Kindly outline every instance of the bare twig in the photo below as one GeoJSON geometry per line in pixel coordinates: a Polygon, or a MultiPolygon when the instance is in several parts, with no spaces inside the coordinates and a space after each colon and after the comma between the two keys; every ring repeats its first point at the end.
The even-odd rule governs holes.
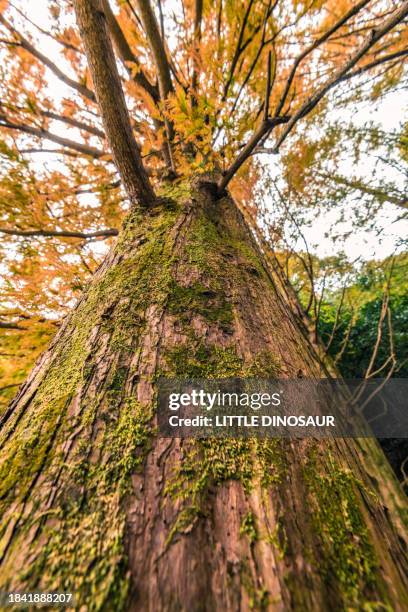
{"type": "MultiPolygon", "coordinates": [[[[265,48],[266,44],[270,44],[274,45],[275,36],[267,41],[265,40],[266,34],[266,28],[268,20],[274,8],[276,3],[272,4],[272,0],[269,0],[268,6],[266,7],[263,25],[261,41],[254,59],[240,87],[231,109],[230,116],[234,113],[235,110],[241,95],[251,76],[256,66],[264,48],[265,48]]],[[[274,72],[273,77],[270,84],[270,91],[271,91],[275,77],[276,71],[276,56],[275,49],[273,46],[274,50],[275,61],[274,64],[274,72]]]]}
{"type": "Polygon", "coordinates": [[[8,120],[4,115],[0,117],[0,127],[23,132],[44,139],[49,140],[80,153],[86,155],[96,158],[102,157],[105,153],[102,151],[93,147],[60,136],[42,128],[38,128],[24,124],[15,123],[8,120]]]}
{"type": "MultiPolygon", "coordinates": [[[[222,100],[225,101],[228,93],[229,88],[233,79],[236,67],[240,56],[246,47],[247,43],[244,45],[242,44],[245,31],[248,21],[251,10],[255,0],[249,0],[247,8],[244,15],[239,34],[237,43],[231,64],[228,78],[225,84],[224,89],[222,100]]],[[[255,32],[251,35],[254,36],[255,32]]]]}
{"type": "Polygon", "coordinates": [[[16,330],[23,331],[27,328],[22,327],[16,323],[11,323],[0,321],[0,329],[11,329],[16,330]]]}
{"type": "Polygon", "coordinates": [[[343,285],[339,303],[336,309],[335,318],[330,336],[328,341],[324,348],[326,354],[327,354],[334,340],[336,332],[338,328],[339,320],[344,301],[346,290],[346,284],[343,285]]]}
{"type": "Polygon", "coordinates": [[[271,88],[271,77],[272,67],[271,69],[272,61],[272,55],[270,50],[268,53],[267,76],[265,96],[264,109],[264,122],[268,122],[269,112],[269,103],[271,88]]]}
{"type": "Polygon", "coordinates": [[[71,126],[87,132],[104,140],[105,136],[103,131],[89,124],[79,120],[72,117],[62,115],[55,113],[51,111],[43,110],[38,111],[42,116],[47,117],[51,119],[65,123],[71,126]]]}
{"type": "Polygon", "coordinates": [[[88,232],[57,230],[24,230],[4,228],[0,228],[0,233],[13,236],[32,237],[58,237],[75,238],[88,239],[99,238],[104,239],[118,235],[118,230],[115,228],[109,228],[92,232],[88,232]]]}
{"type": "Polygon", "coordinates": [[[327,270],[325,270],[323,277],[322,286],[320,294],[318,301],[314,300],[314,326],[315,342],[318,343],[318,328],[323,300],[325,292],[327,275],[327,270]]]}
{"type": "Polygon", "coordinates": [[[219,0],[219,5],[217,17],[217,35],[218,39],[220,39],[221,31],[222,18],[223,4],[223,0],[219,0]]]}
{"type": "Polygon", "coordinates": [[[23,48],[45,65],[63,82],[75,90],[90,101],[95,102],[95,96],[93,92],[84,85],[72,79],[68,76],[53,62],[45,55],[38,50],[7,21],[0,12],[0,21],[17,39],[17,44],[23,48]]]}
{"type": "Polygon", "coordinates": [[[78,158],[80,154],[74,151],[67,149],[59,149],[28,147],[29,148],[19,149],[19,154],[30,154],[41,153],[39,154],[47,153],[60,155],[64,155],[69,157],[78,158]]]}
{"type": "Polygon", "coordinates": [[[334,33],[347,22],[350,18],[354,16],[366,5],[371,1],[369,0],[362,0],[353,7],[339,20],[328,30],[301,53],[295,61],[289,76],[283,93],[276,109],[275,115],[279,115],[283,108],[297,70],[301,62],[311,53],[328,39],[334,33]]]}
{"type": "Polygon", "coordinates": [[[329,80],[320,87],[316,91],[300,108],[291,118],[287,125],[280,136],[273,150],[277,152],[279,148],[299,120],[311,112],[320,101],[327,93],[331,89],[344,79],[345,76],[371,48],[378,41],[399,23],[408,13],[408,0],[405,0],[397,10],[393,12],[390,18],[385,21],[382,26],[372,30],[370,34],[363,43],[345,64],[336,71],[329,80]]]}
{"type": "Polygon", "coordinates": [[[50,38],[62,46],[67,49],[81,54],[82,50],[78,48],[74,45],[65,41],[57,36],[46,30],[33,21],[21,10],[17,6],[11,2],[8,4],[29,23],[33,26],[40,32],[44,35],[50,38]]]}
{"type": "Polygon", "coordinates": [[[6,385],[2,387],[0,387],[0,392],[2,392],[9,389],[13,388],[18,387],[22,384],[23,381],[22,381],[18,383],[14,383],[6,385]]]}
{"type": "Polygon", "coordinates": [[[382,338],[382,334],[383,324],[385,319],[388,315],[390,294],[390,290],[391,278],[395,260],[394,257],[391,262],[390,270],[387,279],[386,285],[384,289],[382,302],[379,319],[378,318],[376,340],[373,349],[370,360],[365,373],[365,378],[369,378],[373,376],[377,372],[373,372],[373,367],[375,363],[382,338]]]}
{"type": "Polygon", "coordinates": [[[385,63],[391,62],[396,59],[404,57],[408,55],[408,49],[403,50],[386,55],[384,55],[369,63],[343,76],[339,81],[340,82],[347,80],[360,75],[367,71],[385,63]]]}

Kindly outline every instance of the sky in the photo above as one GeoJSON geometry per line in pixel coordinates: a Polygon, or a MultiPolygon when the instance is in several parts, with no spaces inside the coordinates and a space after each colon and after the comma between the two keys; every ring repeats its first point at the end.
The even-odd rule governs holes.
{"type": "MultiPolygon", "coordinates": [[[[378,214],[376,221],[376,230],[356,230],[349,215],[350,203],[346,201],[343,206],[332,210],[325,209],[317,215],[315,210],[310,213],[310,225],[301,228],[312,252],[321,257],[332,255],[342,250],[350,260],[363,259],[381,259],[393,253],[401,237],[408,238],[408,220],[395,221],[402,211],[391,204],[386,204],[378,214]],[[350,234],[345,240],[340,240],[334,243],[328,236],[333,233],[350,234]],[[341,222],[341,215],[347,220],[341,222]]],[[[353,121],[357,124],[362,124],[369,119],[374,119],[385,130],[396,129],[407,117],[407,106],[403,92],[390,94],[375,107],[371,104],[360,104],[353,114],[353,121]]],[[[48,12],[48,0],[35,0],[35,11],[32,0],[14,0],[14,4],[27,14],[36,24],[45,29],[49,27],[48,12]]],[[[70,72],[69,66],[59,55],[60,46],[50,38],[40,34],[33,27],[32,31],[38,39],[42,51],[52,58],[58,57],[58,63],[66,72],[70,72]]],[[[49,95],[57,99],[65,96],[71,90],[47,70],[49,78],[49,95]]],[[[360,175],[369,178],[372,170],[366,158],[357,169],[360,175]]],[[[346,176],[352,174],[355,169],[351,160],[341,162],[341,172],[346,176]]],[[[35,165],[40,169],[44,163],[50,164],[50,156],[35,154],[35,165]]],[[[66,127],[55,121],[51,130],[62,135],[66,135],[66,127]]],[[[261,156],[262,162],[270,166],[273,174],[273,161],[270,156],[261,156]]],[[[94,247],[103,251],[105,247],[102,242],[94,247]]],[[[296,130],[301,134],[302,124],[300,123],[296,130]]],[[[303,249],[300,239],[296,246],[303,249]]],[[[174,4],[177,11],[177,1],[174,4]]]]}
{"type": "MultiPolygon", "coordinates": [[[[386,202],[375,215],[374,228],[357,227],[353,213],[356,209],[356,203],[345,200],[343,204],[330,209],[326,207],[320,210],[314,209],[305,214],[302,210],[302,218],[308,221],[300,228],[311,252],[322,258],[344,252],[350,261],[377,259],[382,259],[397,252],[400,247],[401,239],[408,240],[408,218],[401,220],[401,207],[386,202]],[[333,235],[347,236],[333,241],[333,235]]],[[[398,130],[402,124],[408,120],[408,105],[404,92],[392,92],[377,103],[363,102],[357,105],[346,118],[347,109],[341,108],[341,117],[331,112],[333,120],[341,119],[351,121],[356,126],[363,126],[368,120],[373,121],[384,131],[398,130]]],[[[366,179],[368,186],[374,173],[374,160],[362,155],[359,165],[346,156],[338,162],[338,171],[342,176],[349,177],[355,175],[366,179]]],[[[274,179],[279,179],[281,168],[278,160],[274,161],[269,155],[262,155],[262,162],[271,166],[271,171],[274,179]]],[[[401,176],[388,167],[384,177],[389,182],[398,181],[401,188],[401,176]]],[[[300,237],[291,243],[295,250],[304,250],[304,239],[300,237]]],[[[296,127],[301,136],[302,123],[296,127]]],[[[376,179],[373,184],[379,183],[376,179]]]]}
{"type": "MultiPolygon", "coordinates": [[[[356,229],[350,220],[350,204],[346,201],[341,210],[326,210],[314,219],[309,227],[304,228],[304,233],[307,240],[313,247],[313,251],[320,257],[332,255],[334,250],[344,250],[350,260],[360,259],[382,259],[394,253],[401,238],[408,239],[408,219],[396,221],[401,215],[401,209],[390,203],[385,204],[377,215],[376,222],[377,230],[356,229]],[[341,233],[351,233],[347,239],[335,245],[325,235],[331,226],[335,226],[335,231],[341,233]],[[342,213],[348,221],[340,223],[339,218],[342,213]]],[[[362,124],[369,119],[377,122],[385,131],[397,129],[402,122],[407,120],[407,102],[405,93],[397,92],[386,96],[376,108],[369,104],[361,105],[361,109],[354,115],[354,121],[357,125],[362,124]]],[[[372,169],[367,158],[363,158],[358,169],[357,173],[370,179],[372,169]]],[[[357,171],[352,162],[342,164],[341,173],[346,177],[357,171]]]]}

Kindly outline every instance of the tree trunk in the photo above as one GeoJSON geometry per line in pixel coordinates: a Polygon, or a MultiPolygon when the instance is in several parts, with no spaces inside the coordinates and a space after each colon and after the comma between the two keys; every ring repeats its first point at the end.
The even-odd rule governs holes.
{"type": "Polygon", "coordinates": [[[324,376],[324,371],[299,323],[275,284],[238,209],[228,196],[216,201],[205,183],[193,181],[191,185],[168,188],[160,203],[143,212],[131,212],[116,245],[2,419],[0,505],[2,515],[0,588],[74,592],[77,609],[227,611],[258,609],[285,610],[407,610],[406,535],[403,524],[404,498],[375,440],[186,440],[158,438],[155,434],[155,381],[159,375],[199,377],[253,376],[272,377],[324,376]]]}

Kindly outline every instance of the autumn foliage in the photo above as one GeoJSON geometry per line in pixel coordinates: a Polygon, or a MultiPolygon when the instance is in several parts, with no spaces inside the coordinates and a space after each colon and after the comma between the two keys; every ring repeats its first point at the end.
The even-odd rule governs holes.
{"type": "MultiPolygon", "coordinates": [[[[178,3],[157,2],[155,33],[146,29],[145,2],[101,2],[113,44],[134,134],[144,166],[155,190],[164,177],[176,181],[188,173],[216,170],[224,174],[246,152],[230,183],[231,191],[254,221],[258,216],[259,184],[270,179],[271,167],[263,152],[280,156],[289,198],[294,189],[304,199],[323,196],[328,180],[315,171],[317,163],[345,141],[356,142],[359,134],[342,134],[334,129],[316,140],[317,128],[335,112],[348,111],[361,96],[373,99],[397,88],[403,76],[408,38],[405,2],[371,1],[274,1],[184,0],[178,3]],[[246,145],[262,130],[250,151],[246,145]]],[[[51,1],[38,3],[38,12],[33,3],[2,0],[0,8],[2,94],[0,104],[0,262],[2,274],[0,289],[0,349],[1,397],[5,402],[13,393],[101,261],[116,234],[129,204],[106,140],[87,62],[71,4],[51,1]]]]}

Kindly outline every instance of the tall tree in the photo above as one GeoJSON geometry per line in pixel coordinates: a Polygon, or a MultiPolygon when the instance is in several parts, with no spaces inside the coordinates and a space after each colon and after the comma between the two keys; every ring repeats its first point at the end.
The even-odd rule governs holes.
{"type": "MultiPolygon", "coordinates": [[[[377,75],[387,63],[401,62],[406,53],[400,30],[408,14],[408,3],[369,2],[184,2],[184,14],[170,12],[163,2],[160,24],[150,0],[122,3],[118,13],[103,0],[73,0],[78,29],[57,27],[69,14],[50,3],[57,26],[44,34],[61,46],[64,58],[51,58],[18,28],[28,17],[2,2],[7,84],[0,119],[7,140],[3,147],[13,172],[30,173],[30,162],[21,157],[22,142],[54,141],[69,161],[55,168],[54,184],[44,170],[18,189],[18,174],[3,185],[17,194],[17,205],[2,208],[4,234],[28,238],[79,240],[116,234],[117,227],[88,228],[87,207],[76,201],[84,177],[121,188],[129,210],[116,242],[1,419],[1,588],[73,591],[79,608],[152,610],[327,609],[405,609],[407,604],[406,530],[403,521],[405,500],[378,445],[372,440],[169,440],[156,436],[156,383],[158,375],[219,378],[231,376],[290,377],[327,375],[327,368],[310,341],[298,312],[250,227],[253,217],[249,197],[260,171],[253,156],[273,138],[271,149],[276,153],[304,121],[318,121],[329,92],[360,77],[377,75]],[[74,90],[73,99],[51,100],[45,88],[46,73],[74,90]],[[53,121],[72,127],[75,136],[60,135],[53,121]],[[24,217],[31,192],[37,215],[24,217]],[[67,227],[72,210],[78,217],[79,230],[67,227]],[[62,184],[72,187],[69,198],[57,192],[62,184]],[[52,196],[43,196],[45,179],[52,196]]],[[[21,325],[18,315],[8,325],[21,325]]]]}

